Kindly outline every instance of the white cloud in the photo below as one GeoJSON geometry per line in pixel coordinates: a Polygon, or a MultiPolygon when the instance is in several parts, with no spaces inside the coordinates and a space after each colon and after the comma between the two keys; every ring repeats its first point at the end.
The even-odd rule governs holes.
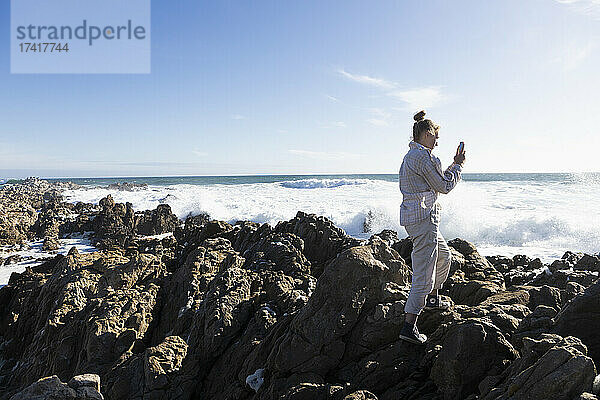
{"type": "Polygon", "coordinates": [[[365,120],[372,125],[382,127],[390,125],[390,121],[392,117],[392,114],[380,108],[370,108],[369,111],[376,117],[365,120]]]}
{"type": "Polygon", "coordinates": [[[207,152],[203,152],[198,150],[192,150],[193,151],[191,152],[197,156],[201,157],[208,156],[208,153],[207,152]]]}
{"type": "Polygon", "coordinates": [[[332,121],[334,122],[324,123],[319,123],[320,128],[344,128],[347,126],[345,122],[341,121],[332,121]]]}
{"type": "Polygon", "coordinates": [[[238,114],[235,114],[231,116],[231,119],[236,120],[242,120],[246,118],[242,115],[238,114]]]}
{"type": "Polygon", "coordinates": [[[372,77],[365,75],[360,75],[352,74],[348,72],[343,69],[339,69],[337,72],[346,78],[355,82],[356,82],[384,89],[389,89],[393,88],[397,85],[390,81],[384,79],[372,77]]]}
{"type": "Polygon", "coordinates": [[[574,46],[566,49],[561,56],[557,57],[552,61],[563,65],[564,69],[568,71],[573,70],[580,66],[592,53],[594,46],[591,42],[583,46],[574,46]]]}
{"type": "Polygon", "coordinates": [[[382,127],[385,126],[389,126],[389,122],[386,120],[382,119],[370,118],[372,119],[367,119],[367,122],[373,125],[382,127]]]}
{"type": "Polygon", "coordinates": [[[415,108],[428,108],[436,105],[447,98],[442,94],[440,86],[432,86],[416,88],[402,89],[398,89],[398,84],[384,79],[371,77],[366,75],[358,75],[352,74],[340,68],[338,72],[343,76],[353,81],[377,87],[382,89],[391,90],[386,95],[400,99],[408,105],[411,110],[415,108]]]}
{"type": "Polygon", "coordinates": [[[600,0],[553,0],[560,4],[564,4],[576,12],[590,17],[594,19],[600,20],[600,0]]]}
{"type": "MultiPolygon", "coordinates": [[[[341,75],[353,81],[373,86],[383,90],[385,96],[391,97],[404,102],[404,111],[409,111],[413,112],[420,109],[427,109],[438,105],[443,101],[448,100],[448,96],[442,93],[442,86],[436,86],[410,87],[402,89],[397,83],[380,78],[376,78],[365,75],[357,75],[349,73],[343,69],[336,71],[341,75]]],[[[390,126],[392,115],[381,109],[372,108],[368,111],[375,115],[375,118],[366,119],[366,122],[376,126],[390,126]]]]}
{"type": "Polygon", "coordinates": [[[409,109],[413,111],[421,109],[425,109],[433,107],[445,99],[445,97],[442,93],[440,87],[431,86],[429,87],[425,87],[403,90],[399,90],[389,93],[392,96],[397,98],[406,103],[409,109]]]}
{"type": "Polygon", "coordinates": [[[334,102],[339,102],[339,99],[335,97],[330,95],[326,95],[326,97],[334,102]]]}
{"type": "Polygon", "coordinates": [[[374,107],[373,108],[369,108],[369,111],[375,115],[382,117],[388,118],[391,117],[391,113],[388,112],[383,109],[374,107]]]}
{"type": "Polygon", "coordinates": [[[318,152],[305,150],[291,149],[287,151],[292,154],[293,154],[307,158],[321,160],[337,160],[357,158],[361,155],[352,153],[340,152],[318,152]]]}

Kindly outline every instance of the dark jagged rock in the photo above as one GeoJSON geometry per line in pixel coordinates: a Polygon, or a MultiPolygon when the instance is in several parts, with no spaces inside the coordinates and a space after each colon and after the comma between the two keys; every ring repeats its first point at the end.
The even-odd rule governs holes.
{"type": "MultiPolygon", "coordinates": [[[[11,245],[17,243],[23,243],[37,236],[43,238],[36,226],[39,216],[36,210],[56,208],[61,202],[63,190],[80,188],[72,183],[50,182],[36,178],[29,178],[14,184],[7,184],[0,187],[0,245],[11,245]]],[[[46,219],[47,228],[53,230],[48,232],[48,236],[54,236],[58,233],[56,223],[48,220],[47,216],[41,216],[46,219]]],[[[58,208],[66,209],[65,205],[58,208]]]]}
{"type": "Polygon", "coordinates": [[[368,391],[364,390],[359,390],[344,397],[343,400],[377,400],[377,397],[372,393],[368,391]]]}
{"type": "Polygon", "coordinates": [[[458,304],[475,305],[479,304],[492,295],[503,291],[505,288],[504,278],[502,274],[492,266],[489,261],[478,253],[474,245],[466,241],[459,239],[455,239],[448,242],[452,252],[452,263],[450,273],[451,274],[443,288],[448,291],[449,296],[458,304]]]}
{"type": "Polygon", "coordinates": [[[549,274],[541,274],[537,277],[528,283],[529,285],[540,286],[546,285],[558,288],[564,291],[568,289],[569,283],[576,283],[581,285],[585,288],[591,286],[594,282],[598,280],[598,275],[592,272],[580,270],[575,271],[569,270],[557,270],[549,274]]]}
{"type": "MultiPolygon", "coordinates": [[[[64,381],[81,372],[100,374],[103,392],[108,398],[223,399],[313,398],[338,399],[362,397],[386,399],[439,399],[453,395],[465,395],[502,387],[503,370],[516,355],[511,343],[522,349],[531,336],[539,337],[547,329],[555,309],[562,304],[560,288],[526,286],[489,296],[476,307],[457,304],[447,311],[425,310],[419,320],[419,328],[430,335],[430,345],[421,348],[398,340],[411,272],[398,253],[376,234],[365,245],[351,248],[337,255],[317,280],[311,273],[304,240],[294,234],[247,222],[232,226],[201,217],[190,221],[173,237],[158,239],[131,238],[128,249],[85,255],[72,251],[12,277],[9,286],[0,289],[2,356],[7,360],[0,372],[9,395],[40,377],[54,374],[64,381]],[[254,389],[246,382],[255,375],[264,381],[254,389]],[[451,370],[449,360],[460,360],[466,366],[451,370]],[[11,373],[14,367],[20,378],[11,373]]],[[[453,248],[453,273],[481,279],[494,273],[472,247],[461,242],[458,246],[466,255],[453,248]]]]}
{"type": "Polygon", "coordinates": [[[388,246],[393,247],[393,246],[397,241],[398,243],[398,237],[397,232],[393,230],[386,229],[381,232],[377,234],[370,236],[372,237],[368,240],[373,240],[374,236],[376,236],[388,244],[388,246]]]}
{"type": "Polygon", "coordinates": [[[165,399],[184,395],[174,379],[186,356],[188,347],[185,341],[177,336],[169,336],[156,346],[148,348],[141,353],[132,355],[117,368],[108,373],[106,387],[108,386],[107,397],[113,400],[142,399],[165,399]]]}
{"type": "Polygon", "coordinates": [[[167,335],[170,331],[175,332],[183,337],[187,337],[193,314],[199,309],[211,282],[217,275],[233,267],[241,267],[244,261],[231,246],[228,240],[220,238],[218,239],[207,239],[203,244],[189,253],[185,263],[175,270],[168,280],[164,282],[160,293],[161,303],[161,308],[158,314],[159,318],[153,341],[157,342],[167,335]]]}
{"type": "Polygon", "coordinates": [[[480,385],[483,400],[516,399],[546,399],[571,400],[583,392],[591,390],[596,373],[596,369],[593,360],[586,356],[586,349],[579,339],[571,337],[563,338],[557,335],[542,335],[538,341],[528,338],[524,339],[523,355],[515,361],[499,376],[491,377],[480,385]]]}
{"type": "Polygon", "coordinates": [[[23,257],[17,254],[16,254],[3,259],[0,263],[0,265],[9,265],[21,262],[23,259],[23,257]]]}
{"type": "Polygon", "coordinates": [[[183,246],[184,256],[188,255],[184,252],[193,247],[193,245],[200,245],[205,239],[220,237],[225,237],[231,240],[231,236],[227,234],[232,233],[234,228],[228,223],[221,221],[211,220],[204,215],[193,217],[188,217],[185,222],[184,228],[179,227],[175,230],[174,235],[178,243],[183,246]]]}
{"type": "Polygon", "coordinates": [[[120,203],[115,203],[111,195],[100,200],[99,204],[101,208],[100,212],[93,221],[93,226],[95,234],[96,246],[101,249],[120,248],[126,247],[127,240],[133,236],[135,216],[131,203],[122,204],[120,203]]]}
{"type": "Polygon", "coordinates": [[[581,294],[585,291],[585,287],[577,282],[567,282],[564,289],[561,289],[561,297],[563,304],[565,304],[575,297],[581,294]]]}
{"type": "Polygon", "coordinates": [[[111,369],[113,364],[143,338],[153,318],[152,312],[156,301],[159,280],[165,272],[153,257],[146,255],[119,265],[111,265],[104,274],[99,274],[94,266],[100,255],[95,253],[88,255],[72,254],[66,257],[58,256],[30,273],[26,272],[10,282],[9,286],[22,288],[12,297],[3,313],[0,335],[6,340],[2,356],[10,361],[0,371],[8,387],[16,387],[32,383],[36,378],[56,374],[60,379],[67,380],[78,372],[95,373],[104,376],[111,369]],[[14,321],[6,317],[11,315],[19,315],[14,321]],[[10,368],[11,374],[2,373],[5,368],[10,368]]]}
{"type": "Polygon", "coordinates": [[[392,246],[400,255],[404,259],[408,265],[412,265],[411,255],[413,247],[411,239],[407,237],[393,244],[392,246]]]}
{"type": "Polygon", "coordinates": [[[577,264],[578,261],[583,257],[583,253],[575,253],[570,251],[566,251],[560,259],[566,262],[567,262],[572,265],[577,264]]]}
{"type": "MultiPolygon", "coordinates": [[[[396,252],[381,241],[376,241],[370,245],[355,247],[345,251],[327,267],[319,279],[315,290],[306,306],[300,310],[291,323],[290,328],[282,337],[271,351],[263,367],[270,373],[268,379],[258,393],[263,398],[273,398],[278,396],[295,381],[295,377],[309,374],[313,374],[323,378],[334,371],[356,362],[356,367],[347,371],[352,374],[362,373],[360,353],[351,352],[347,356],[345,351],[352,342],[363,343],[361,347],[374,349],[385,344],[385,337],[366,335],[367,331],[352,339],[354,330],[360,326],[361,317],[386,298],[386,282],[392,281],[402,286],[408,282],[408,269],[396,252]]],[[[388,327],[396,326],[395,331],[399,331],[398,322],[389,319],[388,327]]],[[[415,355],[407,351],[406,365],[412,365],[410,360],[415,355]]]]}
{"type": "Polygon", "coordinates": [[[574,269],[579,270],[585,270],[589,271],[596,272],[600,271],[600,258],[596,256],[592,255],[584,254],[577,262],[574,267],[574,269]]]}
{"type": "Polygon", "coordinates": [[[598,397],[595,395],[591,393],[584,392],[579,396],[574,399],[577,400],[598,400],[598,397]]]}
{"type": "Polygon", "coordinates": [[[440,321],[433,328],[429,328],[429,332],[432,332],[431,343],[441,344],[444,339],[447,332],[447,327],[452,326],[453,324],[462,320],[477,320],[494,326],[501,331],[504,336],[510,340],[513,334],[518,328],[521,321],[531,313],[529,309],[523,305],[517,304],[506,305],[500,304],[483,304],[475,307],[471,307],[460,305],[456,306],[449,316],[442,313],[440,321]],[[435,331],[437,327],[443,328],[435,331]]]}
{"type": "Polygon", "coordinates": [[[166,266],[168,270],[172,270],[176,265],[178,256],[177,251],[177,242],[173,236],[167,236],[163,238],[157,238],[135,237],[129,240],[127,249],[125,249],[125,256],[131,258],[143,253],[151,254],[155,256],[166,266]]]}
{"type": "Polygon", "coordinates": [[[12,396],[9,400],[52,400],[56,399],[67,400],[103,400],[104,398],[100,392],[100,381],[98,376],[93,374],[87,374],[72,377],[68,384],[62,382],[56,375],[39,379],[38,381],[32,384],[20,392],[12,396]]]}
{"type": "Polygon", "coordinates": [[[520,349],[524,346],[522,340],[525,338],[536,338],[545,332],[551,331],[553,320],[557,313],[557,309],[543,305],[538,305],[533,311],[533,312],[521,320],[513,337],[512,342],[516,348],[520,349]]]}
{"type": "MultiPolygon", "coordinates": [[[[338,398],[341,399],[344,391],[342,386],[324,383],[318,383],[306,382],[304,383],[300,383],[292,387],[279,398],[282,400],[314,400],[338,398]]],[[[344,399],[348,398],[353,399],[363,399],[366,394],[362,390],[361,393],[356,392],[352,394],[360,397],[349,397],[345,396],[344,399]]],[[[376,399],[376,397],[365,397],[368,399],[376,399]]]]}
{"type": "Polygon", "coordinates": [[[481,304],[521,304],[527,306],[533,311],[537,306],[542,305],[552,307],[557,310],[561,307],[561,294],[559,289],[545,285],[541,287],[525,286],[513,286],[505,291],[489,297],[481,304]]]}
{"type": "Polygon", "coordinates": [[[293,220],[278,223],[275,229],[276,232],[283,232],[292,233],[303,239],[305,246],[305,255],[312,265],[314,275],[318,277],[328,263],[334,259],[341,251],[361,244],[360,241],[347,235],[342,229],[335,226],[331,221],[324,217],[306,213],[299,211],[293,220]]]}
{"type": "Polygon", "coordinates": [[[178,219],[171,211],[169,204],[159,204],[155,210],[153,210],[136,213],[134,231],[139,235],[151,236],[170,232],[174,232],[179,223],[178,219]]]}
{"type": "Polygon", "coordinates": [[[565,305],[555,319],[553,331],[563,336],[574,336],[580,338],[587,347],[590,356],[596,363],[600,363],[600,336],[597,331],[600,329],[600,281],[597,281],[595,284],[586,289],[584,293],[575,297],[565,305]]]}
{"type": "Polygon", "coordinates": [[[473,393],[477,393],[479,383],[487,376],[500,374],[508,365],[512,361],[518,357],[518,353],[512,346],[496,326],[488,324],[482,321],[468,320],[452,325],[449,329],[442,344],[442,348],[431,370],[431,376],[433,381],[444,395],[444,399],[464,398],[473,393]]]}
{"type": "Polygon", "coordinates": [[[261,239],[248,248],[244,253],[251,256],[247,257],[244,267],[253,270],[259,270],[263,269],[274,270],[282,270],[286,275],[305,274],[310,274],[310,263],[303,254],[304,244],[303,240],[294,234],[284,233],[272,233],[261,239]]]}
{"type": "Polygon", "coordinates": [[[99,204],[101,208],[100,212],[94,218],[92,224],[95,234],[96,246],[102,249],[127,248],[135,235],[149,236],[172,232],[174,232],[179,225],[179,221],[176,216],[172,213],[169,205],[165,204],[158,205],[156,209],[140,212],[134,212],[131,203],[115,203],[111,195],[100,200],[99,204]]]}

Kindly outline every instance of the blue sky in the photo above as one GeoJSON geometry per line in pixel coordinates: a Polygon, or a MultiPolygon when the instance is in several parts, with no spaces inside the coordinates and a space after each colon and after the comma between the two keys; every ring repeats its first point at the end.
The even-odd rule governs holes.
{"type": "Polygon", "coordinates": [[[429,117],[441,125],[439,146],[435,151],[444,163],[449,163],[460,139],[466,142],[467,154],[466,172],[558,172],[599,171],[600,83],[600,5],[593,0],[421,1],[152,1],[152,73],[147,75],[10,75],[9,1],[0,5],[3,33],[0,45],[0,177],[42,176],[46,177],[338,173],[396,173],[410,138],[413,113],[425,107],[429,117]]]}

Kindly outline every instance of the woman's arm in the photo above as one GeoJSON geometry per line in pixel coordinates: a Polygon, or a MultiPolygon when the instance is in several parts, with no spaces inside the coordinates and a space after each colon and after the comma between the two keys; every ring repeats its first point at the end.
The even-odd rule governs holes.
{"type": "Polygon", "coordinates": [[[454,163],[447,168],[442,175],[441,170],[441,165],[437,165],[438,159],[437,163],[432,156],[427,157],[422,157],[421,161],[421,172],[423,177],[432,189],[438,192],[446,194],[452,190],[461,179],[461,168],[460,164],[454,163]]]}

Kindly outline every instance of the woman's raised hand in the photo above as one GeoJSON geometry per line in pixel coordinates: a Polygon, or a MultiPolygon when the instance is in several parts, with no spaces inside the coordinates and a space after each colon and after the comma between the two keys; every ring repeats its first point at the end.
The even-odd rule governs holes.
{"type": "Polygon", "coordinates": [[[464,144],[462,150],[460,144],[459,145],[457,148],[456,154],[454,157],[454,162],[462,166],[466,158],[465,154],[464,144]]]}

